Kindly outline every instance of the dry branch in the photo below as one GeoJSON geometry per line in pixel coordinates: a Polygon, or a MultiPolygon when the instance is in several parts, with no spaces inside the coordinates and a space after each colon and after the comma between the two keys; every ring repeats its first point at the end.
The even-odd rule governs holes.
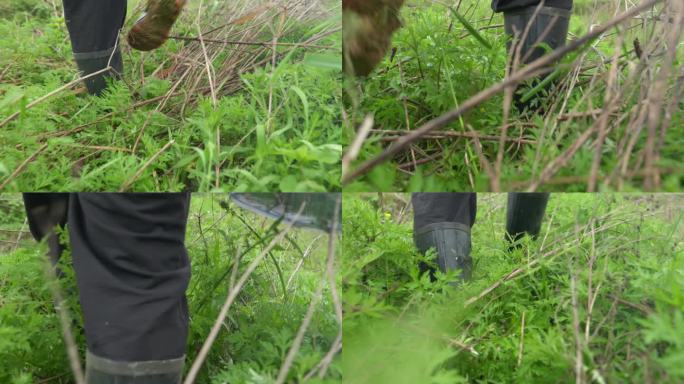
{"type": "Polygon", "coordinates": [[[119,191],[119,192],[123,192],[129,189],[132,184],[136,181],[149,166],[170,147],[176,142],[173,138],[165,145],[146,162],[132,177],[123,184],[119,191]]]}
{"type": "Polygon", "coordinates": [[[1,122],[0,123],[0,128],[8,123],[13,120],[21,114],[21,112],[29,109],[35,106],[66,89],[67,89],[85,80],[90,78],[112,70],[112,67],[108,66],[108,67],[79,78],[68,83],[42,96],[28,104],[26,106],[23,110],[18,111],[14,113],[1,122]]]}
{"type": "Polygon", "coordinates": [[[35,160],[48,146],[47,142],[40,147],[30,156],[21,163],[10,176],[1,183],[0,184],[0,190],[4,189],[6,186],[22,172],[24,171],[28,164],[35,160]]]}
{"type": "Polygon", "coordinates": [[[65,343],[71,370],[76,384],[86,384],[86,383],[75,340],[71,327],[72,321],[62,294],[55,268],[46,256],[45,261],[46,275],[48,279],[48,283],[53,299],[54,304],[60,323],[62,336],[65,343]]]}

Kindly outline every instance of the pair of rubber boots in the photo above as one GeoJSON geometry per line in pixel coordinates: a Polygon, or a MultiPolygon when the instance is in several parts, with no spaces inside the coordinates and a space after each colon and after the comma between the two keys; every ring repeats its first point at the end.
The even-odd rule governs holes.
{"type": "MultiPolygon", "coordinates": [[[[524,64],[528,64],[538,59],[547,53],[548,49],[555,50],[565,45],[568,33],[571,10],[546,6],[539,7],[531,6],[504,12],[504,27],[506,34],[511,38],[507,46],[511,62],[509,67],[513,68],[513,62],[518,63],[517,67],[524,64]]],[[[514,96],[514,104],[520,112],[539,109],[539,98],[535,94],[525,101],[523,91],[524,87],[517,87],[514,96]]],[[[535,86],[544,80],[537,78],[530,81],[531,85],[535,86]]]]}
{"type": "MultiPolygon", "coordinates": [[[[179,16],[187,0],[148,0],[146,10],[142,17],[134,24],[127,36],[127,41],[132,48],[143,51],[150,51],[159,47],[167,40],[171,28],[179,16]]],[[[120,49],[117,45],[110,55],[105,56],[91,57],[81,54],[75,59],[78,68],[83,76],[93,74],[110,66],[111,70],[86,78],[84,82],[89,94],[100,96],[105,89],[109,78],[120,79],[123,72],[123,62],[120,49]]]]}
{"type": "MultiPolygon", "coordinates": [[[[181,383],[184,362],[184,358],[165,360],[141,361],[116,361],[94,355],[88,352],[86,358],[86,384],[177,384],[181,383]]],[[[55,228],[64,228],[67,221],[69,194],[65,193],[27,193],[23,196],[30,231],[37,241],[45,240],[48,246],[48,256],[59,277],[63,275],[56,265],[65,248],[59,237],[55,228]]]]}
{"type": "MultiPolygon", "coordinates": [[[[453,222],[437,222],[418,228],[414,232],[414,242],[417,248],[422,254],[433,248],[436,252],[436,262],[438,269],[444,273],[454,271],[460,271],[459,280],[451,283],[457,286],[461,281],[470,279],[472,274],[471,241],[471,229],[469,225],[453,222]]],[[[549,197],[549,193],[508,193],[508,200],[506,226],[506,236],[512,248],[516,247],[520,239],[526,235],[536,238],[539,234],[543,217],[545,212],[549,197]]],[[[430,275],[434,277],[434,269],[424,268],[430,275]]]]}

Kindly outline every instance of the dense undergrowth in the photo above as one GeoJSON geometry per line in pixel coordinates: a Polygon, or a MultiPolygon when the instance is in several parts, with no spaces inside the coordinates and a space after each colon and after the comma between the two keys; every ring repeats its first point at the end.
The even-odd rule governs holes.
{"type": "MultiPolygon", "coordinates": [[[[197,380],[198,383],[273,383],[321,280],[324,276],[327,251],[327,235],[311,231],[295,230],[263,261],[244,287],[230,311],[197,380]]],[[[0,254],[0,383],[73,383],[59,322],[46,281],[44,247],[29,242],[14,250],[3,248],[0,254]]],[[[186,242],[192,262],[192,278],[187,292],[190,308],[190,325],[186,370],[197,355],[225,300],[229,278],[236,255],[240,252],[240,274],[277,233],[272,222],[243,211],[227,201],[227,196],[193,195],[186,242]]],[[[286,382],[299,382],[314,369],[331,347],[339,330],[329,290],[326,286],[286,382]]],[[[65,275],[61,282],[73,320],[73,328],[82,358],[86,349],[75,283],[68,250],[60,262],[65,275]]],[[[311,383],[338,383],[342,380],[339,358],[334,358],[323,380],[314,375],[311,383]]],[[[13,228],[19,228],[24,220],[20,204],[20,196],[4,194],[3,200],[14,201],[14,205],[2,204],[13,212],[13,228]]],[[[2,222],[4,229],[11,224],[2,222]]]]}
{"type": "MultiPolygon", "coordinates": [[[[240,37],[242,29],[248,41],[271,41],[275,32],[261,20],[272,16],[274,25],[280,19],[288,32],[277,41],[286,45],[276,47],[275,67],[271,66],[270,47],[226,45],[223,53],[211,50],[214,81],[218,96],[215,105],[206,78],[205,64],[187,56],[198,42],[171,40],[158,50],[143,54],[132,50],[121,40],[124,56],[124,80],[113,85],[103,97],[94,97],[70,90],[65,90],[29,109],[27,104],[78,78],[60,5],[53,9],[49,2],[37,0],[13,0],[0,8],[0,70],[0,122],[20,110],[20,115],[0,129],[0,185],[7,183],[4,190],[31,191],[115,191],[122,188],[139,191],[206,191],[218,189],[260,191],[328,191],[340,188],[340,87],[339,32],[318,38],[339,25],[338,7],[320,4],[329,13],[300,21],[297,15],[281,15],[275,5],[264,11],[257,2],[205,3],[201,20],[203,30],[225,22],[223,6],[248,14],[232,33],[240,37]],[[305,42],[315,36],[312,46],[294,48],[285,44],[305,42]],[[182,71],[193,66],[199,68],[188,75],[182,71]],[[255,53],[232,56],[238,50],[255,53]],[[22,162],[31,159],[23,169],[22,162]]],[[[174,35],[197,36],[198,3],[191,3],[173,30],[174,35]]],[[[129,17],[124,33],[136,17],[141,1],[129,1],[129,17]]],[[[233,20],[245,15],[225,15],[233,20]]]]}
{"type": "MultiPolygon", "coordinates": [[[[641,191],[645,177],[639,169],[643,165],[648,122],[638,122],[641,107],[649,103],[642,98],[660,71],[665,50],[677,49],[677,54],[665,93],[675,107],[668,132],[659,137],[661,156],[656,165],[662,170],[661,183],[653,189],[677,192],[683,184],[681,147],[683,143],[684,107],[681,101],[683,46],[681,42],[673,47],[659,41],[650,60],[639,64],[634,45],[647,46],[657,25],[635,21],[627,28],[613,28],[589,47],[568,55],[559,65],[560,70],[555,87],[536,93],[547,97],[532,98],[534,108],[545,102],[547,114],[520,114],[513,106],[508,123],[507,141],[500,174],[496,178],[500,185],[500,191],[523,190],[542,177],[542,172],[548,164],[560,157],[597,121],[599,114],[586,112],[604,110],[607,78],[614,52],[619,46],[621,54],[616,89],[622,98],[609,120],[607,138],[604,142],[597,177],[600,190],[641,191]],[[630,81],[630,71],[641,72],[638,82],[630,81]],[[633,138],[636,144],[629,151],[625,144],[633,138]]],[[[503,80],[507,63],[506,40],[503,29],[503,15],[492,13],[489,1],[462,1],[458,12],[477,30],[482,42],[469,32],[448,7],[454,4],[446,2],[411,1],[402,10],[404,25],[394,36],[392,50],[376,70],[367,78],[348,84],[346,102],[350,117],[344,124],[345,146],[352,142],[363,119],[370,114],[374,118],[374,129],[366,140],[352,168],[378,155],[399,137],[458,106],[479,92],[503,80]]],[[[487,167],[496,170],[499,142],[504,123],[504,95],[498,94],[443,128],[433,132],[345,187],[345,191],[482,191],[494,189],[487,167]],[[474,140],[466,136],[475,133],[480,134],[481,156],[474,140]]],[[[567,161],[541,183],[538,190],[586,191],[596,149],[596,135],[592,135],[567,161]]],[[[614,9],[619,2],[603,2],[592,0],[576,0],[570,24],[570,40],[577,39],[598,25],[625,11],[627,5],[614,9]]],[[[669,114],[664,106],[659,111],[662,117],[669,114]]],[[[663,23],[661,34],[671,29],[663,23]]]]}
{"type": "Polygon", "coordinates": [[[680,195],[620,195],[552,194],[539,240],[524,239],[521,248],[510,252],[504,237],[505,195],[480,195],[477,221],[473,229],[473,281],[454,289],[447,284],[451,276],[439,274],[436,283],[419,274],[419,263],[428,259],[413,250],[409,196],[387,194],[346,197],[344,204],[343,269],[345,350],[342,364],[346,383],[617,383],[681,383],[684,379],[684,213],[680,195]]]}

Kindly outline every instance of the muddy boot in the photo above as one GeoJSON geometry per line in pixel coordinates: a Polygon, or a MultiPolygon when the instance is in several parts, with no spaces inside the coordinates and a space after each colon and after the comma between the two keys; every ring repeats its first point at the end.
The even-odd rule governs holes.
{"type": "Polygon", "coordinates": [[[517,241],[526,234],[535,238],[538,236],[550,194],[548,193],[508,193],[507,217],[506,224],[507,239],[511,242],[513,247],[517,246],[517,241]]]}
{"type": "MultiPolygon", "coordinates": [[[[519,65],[531,63],[547,53],[546,44],[553,51],[565,45],[568,32],[571,10],[546,6],[541,7],[537,15],[533,17],[537,8],[536,6],[529,6],[504,12],[504,20],[505,32],[513,39],[513,43],[509,42],[507,46],[510,57],[516,57],[519,48],[519,65]],[[524,37],[525,29],[530,25],[528,33],[524,37]]],[[[538,107],[539,100],[534,98],[523,100],[523,93],[519,88],[514,95],[514,101],[517,108],[520,112],[538,107]]],[[[531,81],[533,85],[540,83],[542,79],[535,79],[531,81]]]]}
{"type": "MultiPolygon", "coordinates": [[[[470,226],[464,224],[453,222],[443,222],[430,224],[414,230],[414,242],[417,248],[421,253],[425,253],[430,249],[435,249],[437,254],[436,262],[439,268],[443,272],[447,272],[455,270],[460,270],[460,280],[469,280],[471,276],[472,266],[472,260],[470,256],[471,246],[470,226]]],[[[430,272],[430,276],[434,281],[434,270],[428,268],[424,266],[421,268],[430,272]]],[[[451,285],[458,285],[461,281],[453,281],[451,285]]]]}
{"type": "Polygon", "coordinates": [[[351,76],[367,76],[383,59],[390,47],[393,33],[401,26],[400,13],[404,0],[343,0],[343,68],[345,73],[351,76]]]}
{"type": "Polygon", "coordinates": [[[98,56],[94,57],[88,54],[74,54],[76,63],[82,75],[85,76],[106,68],[109,63],[113,69],[83,80],[89,94],[100,96],[107,86],[107,79],[111,78],[116,79],[120,79],[123,71],[123,63],[121,53],[117,47],[112,53],[106,53],[106,55],[102,55],[98,52],[98,56]]]}
{"type": "MultiPolygon", "coordinates": [[[[65,247],[60,241],[58,235],[55,230],[56,226],[62,228],[66,225],[69,195],[66,193],[24,193],[23,198],[30,231],[36,241],[42,241],[45,239],[48,245],[48,255],[52,265],[56,265],[65,247]]],[[[58,275],[62,274],[57,270],[58,275]]]]}
{"type": "Polygon", "coordinates": [[[96,356],[88,351],[86,357],[86,384],[177,384],[181,383],[184,361],[184,357],[167,360],[133,362],[126,362],[116,361],[96,356]]]}
{"type": "Polygon", "coordinates": [[[143,51],[149,51],[158,48],[168,39],[169,33],[173,25],[179,16],[181,11],[187,0],[149,0],[145,12],[132,28],[128,34],[127,41],[132,48],[143,51]]]}

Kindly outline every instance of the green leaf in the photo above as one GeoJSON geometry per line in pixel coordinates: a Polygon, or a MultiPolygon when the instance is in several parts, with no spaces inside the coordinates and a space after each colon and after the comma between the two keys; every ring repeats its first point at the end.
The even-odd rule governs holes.
{"type": "Polygon", "coordinates": [[[322,54],[306,53],[303,62],[306,65],[318,68],[338,71],[342,71],[342,65],[341,56],[336,54],[322,54]]]}

